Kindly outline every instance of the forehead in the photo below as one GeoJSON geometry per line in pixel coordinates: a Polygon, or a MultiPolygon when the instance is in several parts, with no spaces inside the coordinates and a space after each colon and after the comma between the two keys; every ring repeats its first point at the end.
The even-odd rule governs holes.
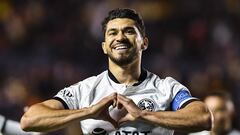
{"type": "Polygon", "coordinates": [[[113,29],[122,29],[126,27],[136,27],[136,24],[134,20],[127,18],[117,18],[112,20],[111,20],[107,23],[106,30],[113,29]]]}

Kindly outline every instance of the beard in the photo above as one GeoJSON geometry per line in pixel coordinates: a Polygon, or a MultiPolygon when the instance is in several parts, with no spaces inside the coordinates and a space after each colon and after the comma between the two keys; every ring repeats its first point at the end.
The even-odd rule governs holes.
{"type": "Polygon", "coordinates": [[[137,57],[138,55],[136,50],[133,50],[131,51],[127,54],[118,54],[118,56],[114,56],[113,54],[109,52],[108,55],[109,59],[115,63],[116,64],[120,66],[124,66],[129,64],[133,62],[137,57]]]}

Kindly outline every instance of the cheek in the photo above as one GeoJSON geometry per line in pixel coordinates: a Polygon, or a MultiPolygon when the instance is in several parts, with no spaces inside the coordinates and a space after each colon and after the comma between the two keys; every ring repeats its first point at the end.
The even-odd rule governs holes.
{"type": "Polygon", "coordinates": [[[143,43],[143,39],[141,37],[137,37],[135,41],[137,43],[135,44],[142,45],[143,43]]]}
{"type": "Polygon", "coordinates": [[[105,38],[106,45],[109,47],[112,43],[114,40],[111,38],[107,38],[106,40],[105,38]]]}

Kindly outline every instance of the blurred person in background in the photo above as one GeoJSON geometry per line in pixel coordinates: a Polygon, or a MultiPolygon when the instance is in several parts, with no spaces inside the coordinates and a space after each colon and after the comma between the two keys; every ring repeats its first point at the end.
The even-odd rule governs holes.
{"type": "Polygon", "coordinates": [[[60,90],[54,98],[31,106],[26,113],[22,116],[21,123],[21,127],[26,131],[34,131],[49,132],[53,131],[77,124],[80,129],[72,134],[76,134],[141,134],[151,134],[172,135],[175,130],[189,132],[207,130],[211,128],[212,119],[210,113],[205,104],[196,98],[191,96],[190,91],[184,86],[171,77],[167,77],[163,79],[143,68],[141,64],[142,56],[142,52],[148,48],[148,39],[145,34],[145,27],[143,21],[137,12],[131,9],[113,9],[104,20],[102,24],[105,40],[102,44],[103,51],[108,57],[108,67],[109,69],[96,76],[90,77],[78,83],[66,88],[60,90]]]}
{"type": "Polygon", "coordinates": [[[18,114],[21,114],[29,108],[26,106],[40,101],[35,97],[35,93],[30,95],[29,88],[28,88],[26,83],[24,83],[23,79],[21,79],[17,77],[11,77],[9,78],[4,78],[6,79],[1,90],[1,96],[2,96],[0,100],[1,104],[0,105],[1,110],[0,119],[0,133],[4,135],[40,135],[40,133],[34,132],[26,132],[21,129],[19,121],[16,119],[20,119],[20,115],[18,118],[18,114]]]}
{"type": "Polygon", "coordinates": [[[204,101],[208,107],[212,112],[214,117],[214,122],[211,131],[204,131],[197,133],[192,133],[188,135],[240,135],[240,132],[234,129],[233,128],[233,122],[235,113],[235,109],[234,104],[232,100],[231,96],[228,92],[224,91],[215,91],[207,95],[204,101]]]}

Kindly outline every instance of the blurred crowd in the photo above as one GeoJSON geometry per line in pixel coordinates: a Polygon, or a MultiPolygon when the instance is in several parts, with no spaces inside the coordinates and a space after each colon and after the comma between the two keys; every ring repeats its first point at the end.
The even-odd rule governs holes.
{"type": "MultiPolygon", "coordinates": [[[[93,75],[95,75],[107,69],[107,59],[102,52],[101,47],[101,43],[103,40],[103,34],[101,30],[101,22],[109,10],[118,7],[126,7],[133,8],[142,14],[145,23],[147,35],[149,39],[149,48],[144,52],[143,61],[143,67],[157,74],[161,77],[171,76],[178,80],[190,89],[193,95],[202,99],[210,92],[214,90],[222,90],[229,91],[232,95],[236,106],[240,106],[240,27],[240,0],[174,0],[170,1],[166,0],[123,0],[119,1],[111,0],[70,0],[66,1],[52,0],[0,0],[0,109],[0,113],[12,119],[19,120],[23,112],[23,108],[37,102],[50,98],[54,95],[61,89],[93,75]]],[[[240,129],[240,115],[238,115],[234,125],[236,128],[240,129]]],[[[240,108],[236,108],[236,115],[240,113],[240,108]]]]}

